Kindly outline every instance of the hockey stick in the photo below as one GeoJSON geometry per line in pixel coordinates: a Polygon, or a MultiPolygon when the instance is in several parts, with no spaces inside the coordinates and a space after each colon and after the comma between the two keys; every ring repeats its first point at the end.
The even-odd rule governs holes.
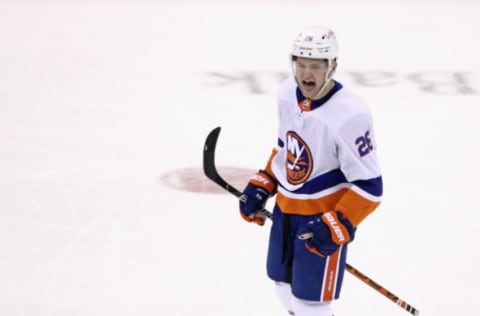
{"type": "MultiPolygon", "coordinates": [[[[244,198],[242,193],[225,181],[219,174],[216,168],[215,159],[215,151],[217,142],[221,128],[217,127],[210,132],[206,139],[204,147],[203,158],[203,167],[205,175],[214,182],[240,199],[244,198]]],[[[419,310],[415,308],[374,281],[347,263],[346,264],[346,270],[365,283],[395,303],[399,306],[413,315],[418,316],[419,314],[419,310]]],[[[272,215],[268,210],[264,209],[261,211],[267,218],[272,219],[272,215]]]]}
{"type": "MultiPolygon", "coordinates": [[[[246,198],[242,196],[242,193],[225,181],[218,173],[215,162],[215,152],[217,140],[221,129],[219,126],[210,132],[206,139],[204,147],[203,158],[203,167],[205,175],[214,182],[241,200],[246,198]]],[[[262,212],[264,216],[271,219],[272,215],[268,210],[264,209],[260,212],[262,212]]]]}

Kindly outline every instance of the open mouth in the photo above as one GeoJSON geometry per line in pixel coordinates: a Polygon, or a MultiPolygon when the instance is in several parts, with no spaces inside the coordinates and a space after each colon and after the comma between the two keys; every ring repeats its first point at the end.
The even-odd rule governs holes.
{"type": "Polygon", "coordinates": [[[313,89],[314,89],[315,85],[315,81],[313,81],[303,80],[302,83],[303,87],[307,90],[309,91],[313,89]]]}

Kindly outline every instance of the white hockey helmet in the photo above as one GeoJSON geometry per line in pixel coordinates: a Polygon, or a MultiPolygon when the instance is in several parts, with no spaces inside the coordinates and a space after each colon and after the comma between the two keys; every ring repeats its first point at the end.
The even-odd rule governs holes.
{"type": "Polygon", "coordinates": [[[310,26],[301,31],[294,40],[291,55],[292,59],[296,59],[293,56],[316,59],[324,59],[328,60],[329,64],[338,57],[338,44],[335,33],[329,28],[318,26],[310,26]]]}

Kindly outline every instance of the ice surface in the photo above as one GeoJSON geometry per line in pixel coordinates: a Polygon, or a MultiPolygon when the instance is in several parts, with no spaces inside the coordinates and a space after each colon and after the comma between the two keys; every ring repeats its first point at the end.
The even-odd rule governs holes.
{"type": "MultiPolygon", "coordinates": [[[[480,5],[473,1],[371,1],[358,4],[353,1],[260,1],[256,2],[126,1],[1,1],[0,11],[0,315],[44,316],[209,315],[285,315],[274,294],[271,282],[265,277],[264,264],[268,230],[245,224],[238,218],[236,201],[229,195],[184,192],[165,185],[161,177],[175,170],[200,167],[203,142],[210,129],[221,124],[223,129],[218,146],[217,164],[242,168],[262,168],[275,141],[275,94],[279,81],[289,72],[288,55],[291,39],[307,24],[324,24],[336,29],[342,47],[337,78],[364,97],[372,106],[385,185],[383,205],[361,225],[347,261],[422,311],[422,315],[475,315],[480,308],[480,261],[477,248],[480,242],[480,150],[478,141],[480,109],[480,47],[473,35],[479,30],[480,5]]],[[[342,299],[335,303],[335,315],[407,315],[404,311],[350,275],[346,275],[342,299]]]]}

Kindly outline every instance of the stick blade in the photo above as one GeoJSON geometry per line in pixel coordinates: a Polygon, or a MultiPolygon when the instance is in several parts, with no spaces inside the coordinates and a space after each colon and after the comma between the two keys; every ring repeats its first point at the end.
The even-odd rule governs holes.
{"type": "Polygon", "coordinates": [[[215,150],[217,142],[221,129],[221,127],[216,127],[209,133],[205,141],[203,155],[203,168],[205,175],[209,178],[213,180],[217,178],[218,173],[215,167],[215,150]]]}

